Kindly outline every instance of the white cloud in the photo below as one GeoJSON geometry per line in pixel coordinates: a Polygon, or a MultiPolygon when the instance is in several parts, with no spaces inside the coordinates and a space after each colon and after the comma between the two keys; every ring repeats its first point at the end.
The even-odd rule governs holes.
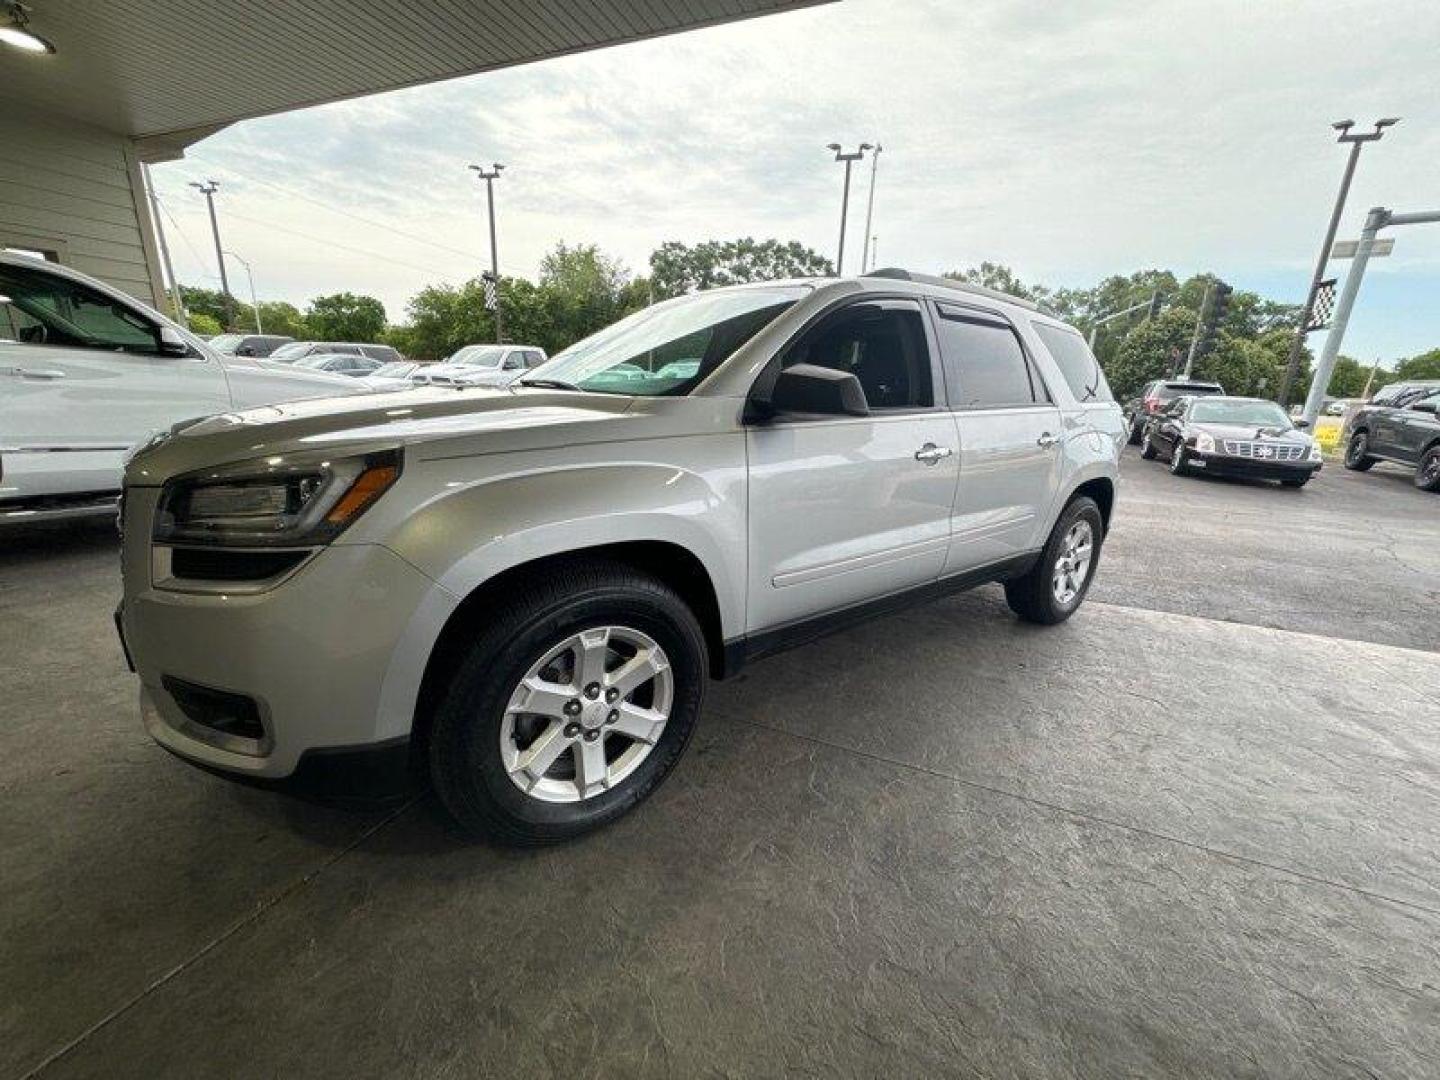
{"type": "MultiPolygon", "coordinates": [[[[1077,284],[1147,266],[1211,270],[1293,300],[1302,292],[1344,159],[1326,125],[1339,116],[1403,115],[1405,122],[1365,154],[1343,233],[1354,234],[1367,206],[1440,207],[1440,96],[1435,82],[1440,6],[1420,0],[1374,3],[1233,2],[1062,5],[1024,0],[979,5],[889,0],[847,2],[241,124],[197,146],[190,159],[155,169],[162,196],[191,241],[171,237],[183,278],[213,271],[202,201],[183,184],[209,172],[219,178],[225,242],[254,262],[261,292],[297,300],[341,288],[376,293],[397,318],[407,297],[426,281],[466,278],[488,264],[482,189],[464,168],[471,161],[507,163],[498,191],[502,269],[528,275],[556,240],[596,242],[639,271],[658,242],[749,235],[794,238],[833,253],[841,176],[825,143],[883,142],[875,220],[882,262],[935,271],[995,259],[1048,283],[1077,284]],[[375,253],[368,257],[294,236],[296,232],[375,253]],[[356,214],[418,240],[323,209],[325,205],[356,214]]],[[[1440,227],[1405,231],[1373,290],[1440,284],[1440,227]]],[[[1440,339],[1440,326],[1419,305],[1406,325],[1356,326],[1362,346],[1413,352],[1440,339]]],[[[869,165],[856,173],[847,261],[856,268],[869,165]]]]}

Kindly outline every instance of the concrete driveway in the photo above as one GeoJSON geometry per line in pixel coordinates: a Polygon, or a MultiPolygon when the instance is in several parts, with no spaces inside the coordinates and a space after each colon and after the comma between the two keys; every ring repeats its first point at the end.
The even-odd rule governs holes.
{"type": "Polygon", "coordinates": [[[563,849],[524,855],[458,843],[425,800],[383,815],[326,810],[226,784],[171,760],[142,733],[108,617],[117,589],[115,542],[106,528],[39,530],[0,541],[0,791],[0,1075],[181,1077],[224,1076],[1420,1076],[1440,1074],[1440,591],[1440,499],[1414,491],[1398,469],[1357,476],[1329,468],[1305,491],[1172,477],[1130,453],[1119,512],[1090,601],[1066,626],[1045,631],[1016,623],[994,587],[872,624],[764,663],[713,691],[691,752],[656,798],[612,829],[563,849]]]}

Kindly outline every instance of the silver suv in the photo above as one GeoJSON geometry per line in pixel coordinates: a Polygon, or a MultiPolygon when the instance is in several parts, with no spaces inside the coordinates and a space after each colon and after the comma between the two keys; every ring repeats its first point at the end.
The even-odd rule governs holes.
{"type": "Polygon", "coordinates": [[[708,678],[731,676],[746,662],[880,611],[984,583],[1002,581],[1011,608],[1033,623],[1060,623],[1087,595],[1113,508],[1123,417],[1082,337],[1066,325],[1011,297],[897,270],[861,277],[756,284],[693,294],[648,308],[573,346],[507,389],[425,389],[220,415],[173,430],[129,461],[124,499],[124,598],[117,619],[140,679],[143,722],[164,747],[210,770],[262,783],[339,794],[375,791],[387,775],[422,774],[465,830],[519,844],[561,840],[615,819],[649,794],[676,764],[696,724],[708,678]]]}

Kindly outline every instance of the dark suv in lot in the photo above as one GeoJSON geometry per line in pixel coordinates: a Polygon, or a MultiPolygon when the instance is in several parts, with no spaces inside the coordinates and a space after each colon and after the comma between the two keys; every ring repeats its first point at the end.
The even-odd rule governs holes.
{"type": "Polygon", "coordinates": [[[1123,408],[1131,445],[1138,444],[1147,421],[1161,412],[1175,399],[1188,396],[1193,397],[1225,394],[1223,386],[1216,382],[1181,379],[1163,379],[1150,381],[1142,389],[1138,395],[1125,402],[1123,408]]]}
{"type": "Polygon", "coordinates": [[[1398,383],[1384,388],[1371,402],[1357,410],[1348,423],[1344,464],[1350,470],[1365,471],[1381,460],[1415,467],[1414,484],[1424,491],[1440,491],[1440,386],[1440,381],[1398,383]]]}

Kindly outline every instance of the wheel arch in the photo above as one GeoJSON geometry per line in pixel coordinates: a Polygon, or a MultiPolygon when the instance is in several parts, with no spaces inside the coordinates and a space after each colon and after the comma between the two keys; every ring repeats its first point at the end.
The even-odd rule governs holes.
{"type": "Polygon", "coordinates": [[[1103,532],[1108,534],[1115,501],[1115,486],[1112,478],[1100,476],[1088,479],[1077,485],[1066,498],[1062,506],[1067,505],[1078,497],[1088,497],[1095,501],[1101,513],[1103,532]]]}
{"type": "Polygon", "coordinates": [[[696,554],[680,544],[662,540],[632,540],[579,547],[517,563],[475,586],[450,612],[431,645],[415,695],[411,733],[417,761],[424,761],[423,753],[434,712],[450,676],[465,654],[465,647],[493,607],[537,575],[551,573],[578,562],[605,561],[653,576],[673,589],[691,609],[699,623],[706,642],[707,664],[711,678],[723,677],[725,661],[724,634],[718,595],[708,568],[696,554]]]}

